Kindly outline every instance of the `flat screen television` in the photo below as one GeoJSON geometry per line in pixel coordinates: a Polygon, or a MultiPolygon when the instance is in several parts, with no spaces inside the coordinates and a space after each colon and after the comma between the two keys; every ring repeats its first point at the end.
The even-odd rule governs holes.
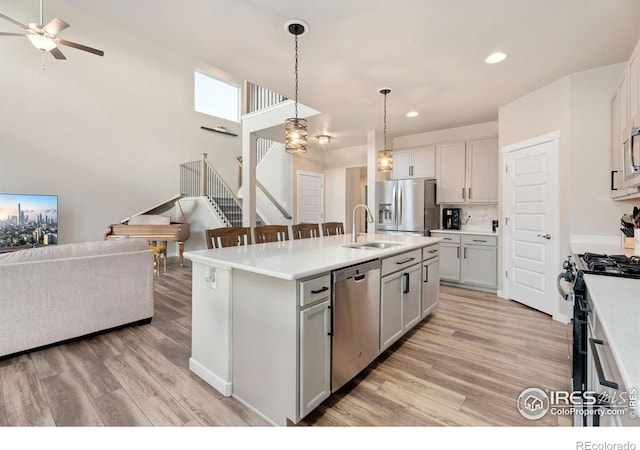
{"type": "Polygon", "coordinates": [[[58,244],[58,195],[10,194],[0,194],[0,252],[58,244]]]}

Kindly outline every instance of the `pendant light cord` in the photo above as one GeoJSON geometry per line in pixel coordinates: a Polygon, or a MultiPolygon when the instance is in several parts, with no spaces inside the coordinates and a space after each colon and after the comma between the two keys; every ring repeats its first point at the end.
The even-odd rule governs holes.
{"type": "Polygon", "coordinates": [[[298,116],[298,100],[297,102],[298,94],[298,36],[296,33],[295,38],[295,64],[294,68],[295,72],[295,117],[297,120],[298,116]]]}
{"type": "Polygon", "coordinates": [[[384,96],[384,117],[383,121],[384,125],[384,149],[386,152],[387,148],[387,108],[386,104],[387,98],[387,93],[385,93],[384,96]]]}

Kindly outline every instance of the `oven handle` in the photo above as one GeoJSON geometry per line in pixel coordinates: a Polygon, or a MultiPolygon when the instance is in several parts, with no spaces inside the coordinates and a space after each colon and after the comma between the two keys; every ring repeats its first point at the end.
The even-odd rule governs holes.
{"type": "Polygon", "coordinates": [[[619,386],[617,383],[606,380],[604,376],[604,373],[599,355],[597,351],[596,345],[604,345],[604,341],[597,339],[589,338],[589,342],[593,356],[594,363],[599,381],[600,385],[608,387],[614,389],[618,390],[619,386]]]}
{"type": "MultiPolygon", "coordinates": [[[[586,343],[584,342],[583,341],[582,337],[582,333],[574,333],[574,338],[577,342],[578,353],[582,355],[587,355],[586,343]]],[[[577,319],[579,318],[574,318],[575,324],[578,329],[582,329],[583,326],[586,326],[587,322],[585,320],[577,319]]]]}

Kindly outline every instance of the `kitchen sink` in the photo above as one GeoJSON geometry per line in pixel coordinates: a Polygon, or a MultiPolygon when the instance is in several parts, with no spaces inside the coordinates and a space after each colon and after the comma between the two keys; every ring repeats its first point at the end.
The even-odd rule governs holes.
{"type": "Polygon", "coordinates": [[[384,242],[367,242],[365,243],[357,243],[344,245],[344,247],[362,249],[384,249],[401,245],[400,243],[384,242]]]}

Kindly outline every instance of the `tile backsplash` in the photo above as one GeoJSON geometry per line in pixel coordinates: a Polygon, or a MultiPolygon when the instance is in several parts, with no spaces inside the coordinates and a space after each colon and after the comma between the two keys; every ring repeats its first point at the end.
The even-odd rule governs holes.
{"type": "MultiPolygon", "coordinates": [[[[461,230],[492,231],[492,221],[500,219],[498,217],[499,212],[497,204],[477,204],[447,205],[440,205],[442,211],[442,208],[453,207],[461,208],[461,230]],[[470,219],[467,215],[471,215],[470,219]]],[[[499,227],[501,224],[499,220],[499,227]]]]}

